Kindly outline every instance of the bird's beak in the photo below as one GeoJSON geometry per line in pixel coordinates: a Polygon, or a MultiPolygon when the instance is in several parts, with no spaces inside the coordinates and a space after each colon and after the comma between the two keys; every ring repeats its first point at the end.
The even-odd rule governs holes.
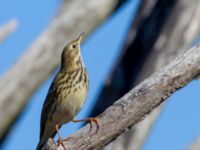
{"type": "Polygon", "coordinates": [[[85,34],[84,32],[82,33],[81,34],[78,39],[77,39],[79,44],[81,44],[82,40],[83,41],[85,34]]]}

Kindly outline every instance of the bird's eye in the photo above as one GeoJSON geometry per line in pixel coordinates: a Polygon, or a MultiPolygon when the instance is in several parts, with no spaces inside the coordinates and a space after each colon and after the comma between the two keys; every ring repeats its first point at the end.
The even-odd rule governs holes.
{"type": "Polygon", "coordinates": [[[72,49],[73,47],[75,50],[76,46],[77,45],[72,45],[72,49]]]}

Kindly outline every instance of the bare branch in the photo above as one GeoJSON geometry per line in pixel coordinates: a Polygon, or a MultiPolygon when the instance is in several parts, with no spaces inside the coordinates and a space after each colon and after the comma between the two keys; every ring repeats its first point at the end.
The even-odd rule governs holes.
{"type": "Polygon", "coordinates": [[[114,0],[78,0],[68,1],[66,0],[62,5],[58,14],[57,15],[46,29],[21,57],[0,79],[0,89],[1,93],[0,102],[0,118],[1,122],[0,127],[0,138],[2,139],[5,135],[9,129],[12,123],[18,115],[23,109],[29,98],[35,90],[52,72],[59,64],[61,50],[67,42],[75,37],[82,32],[90,33],[110,14],[117,4],[118,1],[114,0]]]}
{"type": "MultiPolygon", "coordinates": [[[[157,71],[175,58],[181,50],[187,49],[199,35],[200,31],[200,16],[198,15],[200,12],[200,1],[192,0],[179,0],[175,1],[171,0],[142,0],[138,12],[130,30],[123,49],[111,73],[108,77],[109,83],[105,83],[103,89],[98,96],[98,100],[90,116],[93,116],[112,104],[111,102],[116,100],[130,90],[131,86],[136,85],[153,73],[157,71]],[[116,85],[116,79],[120,77],[120,81],[116,85]],[[140,69],[142,65],[141,72],[140,69]]],[[[156,109],[142,121],[135,126],[132,130],[123,134],[116,140],[105,147],[105,150],[140,150],[148,135],[154,122],[162,109],[161,107],[156,109]]]]}
{"type": "MultiPolygon", "coordinates": [[[[200,16],[198,15],[200,12],[200,1],[192,0],[189,1],[185,0],[181,0],[177,2],[177,3],[169,18],[165,24],[162,31],[159,36],[150,54],[145,62],[140,74],[136,82],[139,83],[151,74],[158,70],[171,61],[183,50],[187,49],[192,43],[200,34],[200,16]]],[[[135,126],[133,130],[129,133],[124,134],[128,136],[122,136],[125,138],[127,150],[140,150],[142,147],[151,130],[151,128],[162,110],[162,105],[156,109],[142,121],[135,126]]]]}
{"type": "Polygon", "coordinates": [[[16,30],[18,24],[18,20],[16,19],[11,19],[11,20],[4,24],[5,25],[0,26],[0,43],[2,43],[10,34],[16,30]]]}
{"type": "MultiPolygon", "coordinates": [[[[126,131],[140,121],[170,96],[170,95],[186,85],[193,80],[200,77],[200,45],[195,47],[194,47],[178,57],[168,65],[158,72],[154,74],[145,80],[112,105],[104,112],[98,117],[100,124],[100,130],[97,134],[95,127],[90,133],[89,125],[84,127],[74,134],[72,136],[72,140],[65,141],[66,147],[70,150],[77,150],[79,149],[84,150],[88,150],[92,149],[94,150],[99,149],[103,147],[125,131],[126,131]]],[[[48,147],[49,150],[53,150],[51,145],[47,143],[44,148],[48,147]]]]}

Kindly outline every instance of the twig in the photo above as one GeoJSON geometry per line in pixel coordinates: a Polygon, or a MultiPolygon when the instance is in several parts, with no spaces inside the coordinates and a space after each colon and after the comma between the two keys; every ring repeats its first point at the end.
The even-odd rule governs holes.
{"type": "Polygon", "coordinates": [[[1,43],[7,38],[8,38],[9,35],[16,30],[18,24],[18,20],[16,19],[11,19],[11,20],[4,24],[5,25],[0,26],[0,43],[1,43]]]}

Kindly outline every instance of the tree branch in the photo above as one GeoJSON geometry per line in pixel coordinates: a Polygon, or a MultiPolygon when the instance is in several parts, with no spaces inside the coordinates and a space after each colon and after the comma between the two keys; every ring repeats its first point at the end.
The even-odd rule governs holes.
{"type": "Polygon", "coordinates": [[[61,51],[65,44],[83,31],[89,34],[110,14],[117,4],[118,1],[114,0],[86,0],[66,0],[62,5],[57,15],[46,29],[13,66],[0,78],[0,89],[1,93],[0,100],[0,141],[2,142],[6,134],[9,130],[12,124],[23,109],[29,98],[32,94],[43,81],[48,78],[48,77],[58,65],[59,63],[61,51]]]}
{"type": "MultiPolygon", "coordinates": [[[[183,50],[187,49],[199,35],[200,31],[200,16],[198,15],[200,12],[200,1],[192,0],[189,1],[185,0],[181,0],[176,2],[175,8],[172,11],[170,16],[166,22],[161,32],[148,57],[145,61],[142,69],[137,78],[136,83],[139,83],[147,77],[158,70],[163,67],[170,62],[183,50]]],[[[142,149],[144,143],[150,132],[153,125],[163,108],[163,105],[157,108],[149,115],[142,121],[137,124],[132,130],[126,133],[118,139],[126,141],[122,143],[126,150],[138,150],[142,149]]],[[[114,143],[118,142],[117,144],[119,145],[120,140],[116,140],[114,143]]]]}
{"type": "MultiPolygon", "coordinates": [[[[193,80],[198,78],[200,75],[200,45],[195,47],[194,47],[178,57],[168,65],[158,72],[154,74],[145,80],[121,98],[100,115],[98,117],[100,124],[100,130],[97,135],[95,127],[90,133],[89,125],[84,127],[74,134],[72,139],[65,142],[66,146],[69,150],[77,150],[79,149],[84,150],[88,150],[92,149],[94,150],[99,149],[103,147],[125,131],[126,131],[140,121],[144,119],[146,115],[147,115],[169,97],[170,95],[186,85],[193,80]]],[[[54,150],[55,144],[50,145],[49,142],[43,148],[49,150],[54,150]]]]}
{"type": "MultiPolygon", "coordinates": [[[[158,70],[163,67],[176,57],[181,50],[188,48],[199,35],[200,31],[200,16],[198,15],[200,12],[200,2],[195,0],[179,0],[175,1],[171,0],[142,0],[134,22],[133,22],[124,46],[110,75],[108,75],[107,80],[104,85],[99,95],[91,116],[99,114],[115,101],[128,92],[131,88],[139,83],[147,77],[158,70]],[[116,85],[116,79],[118,80],[116,85]]],[[[157,117],[162,109],[158,108],[142,121],[135,126],[131,131],[127,132],[104,148],[106,150],[140,150],[148,135],[157,117]]]]}

